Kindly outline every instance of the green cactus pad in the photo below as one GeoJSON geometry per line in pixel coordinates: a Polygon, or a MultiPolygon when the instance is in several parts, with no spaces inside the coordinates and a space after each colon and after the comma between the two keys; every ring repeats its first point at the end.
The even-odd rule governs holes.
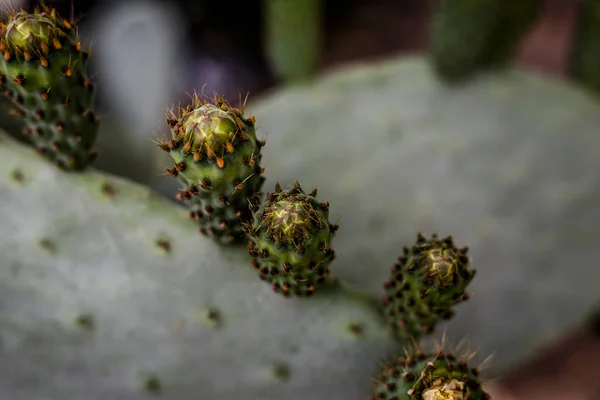
{"type": "Polygon", "coordinates": [[[89,169],[80,174],[64,174],[13,140],[0,136],[0,248],[0,399],[16,400],[67,399],[115,399],[142,400],[157,397],[162,400],[256,400],[275,399],[286,400],[330,398],[331,392],[340,398],[363,398],[369,394],[370,377],[376,372],[377,361],[397,353],[403,347],[387,333],[376,298],[368,299],[341,285],[325,285],[311,301],[283,301],[257,278],[244,246],[222,246],[207,237],[198,236],[184,209],[154,194],[146,187],[89,169]]]}
{"type": "Polygon", "coordinates": [[[92,108],[95,89],[87,74],[86,67],[89,52],[83,50],[80,42],[75,24],[57,16],[55,10],[44,6],[42,11],[37,10],[32,14],[23,11],[9,14],[8,19],[0,27],[0,49],[3,53],[0,63],[0,91],[12,101],[11,115],[25,119],[21,132],[39,153],[62,169],[72,171],[78,171],[85,168],[95,160],[97,155],[93,147],[96,140],[98,128],[98,120],[92,108]]]}
{"type": "Polygon", "coordinates": [[[407,352],[409,355],[398,357],[394,362],[384,365],[378,375],[374,378],[372,400],[490,400],[491,398],[482,388],[482,384],[478,378],[479,372],[477,368],[469,367],[468,359],[457,358],[453,353],[445,353],[442,349],[428,354],[419,349],[407,352]]]}
{"type": "Polygon", "coordinates": [[[250,240],[248,245],[250,254],[253,258],[253,266],[259,270],[260,279],[271,284],[274,291],[288,297],[293,294],[299,297],[311,296],[318,285],[325,284],[329,275],[329,265],[335,258],[335,252],[331,247],[331,242],[338,225],[329,223],[329,203],[318,201],[316,188],[307,195],[297,181],[291,190],[285,192],[278,183],[274,192],[268,194],[266,202],[256,209],[253,218],[253,223],[246,226],[246,231],[250,240]]]}
{"type": "Polygon", "coordinates": [[[393,332],[402,340],[410,338],[417,339],[423,335],[433,333],[439,321],[453,317],[453,307],[468,298],[466,288],[471,281],[475,274],[474,270],[469,269],[468,248],[457,249],[451,236],[441,240],[435,235],[429,240],[419,233],[416,243],[410,248],[404,247],[403,254],[391,269],[391,276],[384,286],[386,293],[383,302],[388,323],[393,332]]]}
{"type": "Polygon", "coordinates": [[[260,152],[265,142],[257,140],[253,117],[245,118],[242,111],[231,106],[222,99],[216,98],[210,101],[194,96],[189,106],[175,110],[167,110],[167,122],[170,126],[171,136],[169,140],[158,142],[160,148],[167,152],[175,166],[166,170],[170,175],[179,178],[185,188],[178,193],[177,198],[185,203],[190,211],[190,218],[199,222],[201,234],[210,236],[223,243],[231,243],[244,237],[242,224],[250,220],[252,215],[250,207],[260,201],[264,170],[259,165],[261,158],[260,152]]]}

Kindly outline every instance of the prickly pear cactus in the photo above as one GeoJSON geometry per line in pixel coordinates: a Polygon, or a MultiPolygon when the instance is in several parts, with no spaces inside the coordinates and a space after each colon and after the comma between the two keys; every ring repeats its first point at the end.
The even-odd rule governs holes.
{"type": "Polygon", "coordinates": [[[383,365],[379,374],[374,378],[372,400],[489,400],[492,398],[482,389],[482,383],[478,377],[479,373],[478,368],[470,366],[468,357],[458,357],[441,349],[428,354],[419,349],[410,349],[405,356],[400,356],[390,363],[383,365]]]}
{"type": "Polygon", "coordinates": [[[454,244],[452,236],[441,240],[435,234],[429,240],[419,233],[416,243],[411,248],[404,247],[402,256],[398,257],[398,262],[392,266],[390,278],[384,284],[386,295],[383,300],[387,322],[401,341],[411,338],[418,339],[428,334],[433,333],[438,323],[443,320],[449,320],[454,314],[453,307],[468,298],[467,287],[475,275],[475,271],[469,268],[468,248],[457,248],[454,244]]]}
{"type": "Polygon", "coordinates": [[[262,175],[264,171],[259,164],[261,157],[260,151],[266,142],[257,140],[253,117],[245,118],[242,111],[231,106],[222,99],[203,100],[194,95],[191,104],[185,107],[167,111],[167,122],[171,129],[171,136],[168,140],[159,142],[160,148],[168,153],[174,164],[173,168],[167,168],[168,175],[179,177],[185,188],[176,195],[178,199],[185,202],[190,212],[191,219],[198,221],[201,233],[212,237],[224,243],[230,243],[244,238],[243,223],[251,220],[252,216],[250,207],[259,203],[262,185],[265,179],[262,175]]]}
{"type": "Polygon", "coordinates": [[[274,291],[286,297],[293,295],[300,297],[312,296],[318,285],[325,284],[330,273],[329,265],[335,258],[335,252],[332,248],[333,233],[340,227],[329,222],[329,202],[316,200],[317,190],[315,189],[307,195],[297,181],[290,190],[284,190],[278,183],[274,192],[267,194],[266,202],[259,207],[254,214],[253,223],[248,225],[246,229],[249,241],[248,246],[254,267],[259,270],[260,279],[270,283],[274,291]]]}
{"type": "Polygon", "coordinates": [[[470,300],[456,306],[454,319],[436,328],[437,336],[446,333],[457,341],[466,338],[481,358],[494,354],[489,371],[498,371],[527,356],[574,324],[580,324],[589,308],[599,299],[600,271],[595,265],[600,253],[596,239],[600,234],[600,184],[598,180],[600,149],[600,107],[592,97],[564,83],[518,71],[486,75],[454,88],[441,83],[424,57],[393,59],[369,66],[338,71],[309,84],[279,91],[248,106],[270,141],[262,153],[269,181],[290,184],[296,180],[309,187],[319,187],[319,194],[332,203],[331,219],[338,220],[341,227],[335,238],[335,276],[367,289],[373,295],[381,298],[390,269],[405,244],[413,243],[416,232],[454,236],[460,246],[467,246],[477,276],[469,286],[470,300]]]}
{"type": "Polygon", "coordinates": [[[3,53],[3,57],[0,61],[0,91],[12,101],[11,115],[24,119],[21,133],[32,143],[37,152],[53,162],[60,168],[66,170],[82,170],[95,160],[97,154],[93,148],[97,135],[98,120],[92,109],[95,89],[87,74],[86,63],[89,53],[82,48],[74,21],[65,20],[56,15],[55,10],[44,6],[42,10],[37,10],[32,14],[23,11],[10,13],[7,20],[0,25],[0,49],[3,53]]]}

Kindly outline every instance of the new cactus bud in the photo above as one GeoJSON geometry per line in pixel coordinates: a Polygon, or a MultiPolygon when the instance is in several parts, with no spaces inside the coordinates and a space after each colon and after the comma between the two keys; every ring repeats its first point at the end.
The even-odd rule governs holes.
{"type": "Polygon", "coordinates": [[[392,363],[383,366],[379,374],[374,379],[371,400],[490,400],[491,398],[482,388],[481,382],[478,378],[478,369],[469,367],[467,359],[459,359],[451,353],[445,353],[441,350],[427,354],[418,348],[407,356],[399,357],[392,363]]]}
{"type": "Polygon", "coordinates": [[[203,100],[194,95],[191,104],[186,107],[167,111],[167,121],[170,127],[170,139],[158,145],[168,153],[175,166],[166,170],[170,175],[178,177],[185,187],[178,195],[178,199],[184,201],[190,210],[190,217],[200,223],[200,233],[212,236],[221,243],[230,243],[245,236],[241,224],[252,219],[251,205],[259,204],[264,178],[261,174],[265,171],[259,165],[261,157],[260,151],[265,142],[257,140],[254,124],[254,118],[245,118],[242,111],[232,107],[222,99],[203,100]]]}
{"type": "Polygon", "coordinates": [[[454,244],[451,236],[441,240],[435,235],[429,240],[419,233],[416,243],[410,249],[405,246],[403,255],[391,269],[391,275],[388,281],[383,284],[386,292],[383,302],[387,323],[394,334],[403,340],[411,337],[417,339],[423,335],[432,333],[437,323],[442,320],[451,318],[453,314],[453,306],[467,299],[466,288],[474,276],[476,271],[469,268],[468,248],[457,249],[454,244]]]}
{"type": "Polygon", "coordinates": [[[0,92],[12,100],[13,105],[12,114],[24,119],[23,135],[28,139],[38,152],[64,170],[82,170],[95,160],[97,154],[93,148],[98,133],[98,120],[92,109],[95,89],[87,74],[86,63],[89,53],[82,49],[75,23],[58,17],[54,9],[43,6],[42,10],[36,10],[33,14],[23,11],[10,13],[4,23],[0,24],[0,46],[3,56],[0,60],[0,92]]]}
{"type": "Polygon", "coordinates": [[[246,227],[249,239],[249,251],[253,259],[253,266],[259,270],[260,278],[272,285],[274,291],[288,297],[293,294],[299,297],[306,297],[312,295],[318,285],[325,283],[329,273],[329,265],[335,258],[335,253],[331,246],[332,239],[338,226],[329,222],[329,203],[318,201],[316,189],[307,195],[297,181],[291,190],[285,192],[278,183],[274,192],[268,194],[266,200],[254,214],[253,223],[246,227]]]}

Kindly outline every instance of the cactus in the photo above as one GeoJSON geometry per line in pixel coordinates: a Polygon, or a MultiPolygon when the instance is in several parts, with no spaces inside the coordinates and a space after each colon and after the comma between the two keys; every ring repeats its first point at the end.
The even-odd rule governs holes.
{"type": "Polygon", "coordinates": [[[291,2],[284,0],[267,0],[262,3],[264,16],[264,34],[266,55],[273,71],[278,78],[290,82],[306,80],[314,75],[322,49],[323,38],[322,31],[322,19],[324,4],[319,0],[304,0],[300,2],[291,2]]]}
{"type": "Polygon", "coordinates": [[[167,172],[174,177],[179,177],[185,188],[176,195],[178,199],[185,202],[190,212],[190,218],[199,222],[201,233],[212,237],[224,243],[238,241],[244,237],[243,224],[252,218],[250,206],[258,204],[264,179],[262,175],[264,171],[259,164],[261,158],[260,151],[266,142],[257,140],[253,118],[244,118],[242,111],[231,106],[222,99],[216,98],[212,101],[203,100],[195,95],[190,105],[176,110],[167,110],[167,119],[171,132],[170,140],[158,142],[161,149],[167,152],[174,164],[174,168],[168,168],[167,172]]]}
{"type": "Polygon", "coordinates": [[[32,14],[23,11],[10,13],[7,20],[0,27],[0,47],[4,56],[0,63],[0,91],[12,100],[11,114],[24,119],[21,134],[27,137],[38,153],[55,163],[61,169],[72,171],[82,170],[94,161],[97,155],[93,147],[96,139],[98,127],[98,119],[92,109],[95,89],[86,72],[86,62],[90,54],[82,48],[74,21],[68,21],[57,16],[55,10],[44,6],[42,10],[37,10],[32,14]]]}
{"type": "Polygon", "coordinates": [[[475,275],[475,271],[468,268],[469,260],[467,256],[468,248],[457,249],[454,245],[452,236],[441,240],[435,235],[429,240],[419,233],[416,243],[411,248],[405,247],[403,254],[391,270],[391,277],[384,285],[386,295],[383,301],[388,324],[400,339],[405,340],[409,338],[418,339],[425,334],[431,334],[442,319],[450,319],[453,315],[452,307],[468,298],[465,289],[475,275]]]}
{"type": "Polygon", "coordinates": [[[453,353],[445,353],[442,349],[428,354],[418,348],[407,351],[407,355],[398,357],[392,363],[386,364],[382,367],[380,372],[374,379],[372,400],[490,400],[491,398],[482,388],[482,383],[478,377],[479,373],[478,369],[469,367],[469,361],[466,357],[458,358],[453,353]]]}
{"type": "Polygon", "coordinates": [[[329,265],[335,258],[335,253],[331,246],[333,235],[339,226],[330,223],[328,219],[329,203],[317,201],[317,189],[307,195],[297,181],[291,190],[285,192],[278,183],[274,192],[267,195],[267,200],[254,214],[253,223],[246,228],[250,240],[248,245],[255,269],[259,269],[260,279],[270,283],[274,291],[288,297],[292,294],[301,297],[311,296],[318,285],[325,284],[329,275],[329,265]]]}

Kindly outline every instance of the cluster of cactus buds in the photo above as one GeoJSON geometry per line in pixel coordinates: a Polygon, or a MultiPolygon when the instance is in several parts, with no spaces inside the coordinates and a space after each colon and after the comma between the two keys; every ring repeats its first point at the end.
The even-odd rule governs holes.
{"type": "Polygon", "coordinates": [[[265,179],[263,175],[264,169],[260,167],[261,149],[266,142],[257,140],[253,117],[245,118],[242,111],[231,106],[221,98],[205,99],[194,96],[190,105],[167,111],[167,122],[170,128],[170,139],[159,143],[160,148],[168,153],[174,164],[174,168],[168,168],[167,172],[181,181],[185,187],[176,195],[190,209],[190,217],[200,224],[200,233],[211,236],[223,243],[230,243],[244,238],[242,224],[250,220],[252,215],[250,207],[260,202],[261,189],[265,179]]]}
{"type": "Polygon", "coordinates": [[[253,259],[253,265],[259,272],[261,279],[271,284],[275,292],[287,297],[293,294],[299,297],[306,297],[313,294],[317,285],[325,283],[329,273],[329,265],[335,258],[335,253],[331,246],[331,242],[338,225],[329,223],[329,203],[317,200],[317,189],[307,195],[297,181],[291,190],[285,192],[278,183],[275,190],[267,195],[266,202],[259,207],[253,207],[255,211],[252,223],[245,228],[249,238],[249,252],[253,259]]]}
{"type": "Polygon", "coordinates": [[[423,335],[433,333],[436,324],[441,320],[451,318],[453,314],[453,306],[467,299],[468,295],[466,288],[474,276],[476,271],[469,268],[468,247],[460,248],[455,247],[451,236],[440,240],[435,234],[428,241],[423,235],[419,234],[416,242],[411,248],[405,247],[397,263],[392,266],[390,279],[383,284],[386,292],[383,302],[386,318],[390,329],[401,339],[413,338],[417,339],[423,335]]]}
{"type": "Polygon", "coordinates": [[[11,114],[24,119],[22,133],[38,152],[62,169],[72,171],[83,170],[95,160],[97,155],[93,148],[98,132],[98,119],[93,111],[93,104],[95,89],[88,76],[86,68],[90,51],[85,51],[82,47],[74,21],[68,21],[59,17],[54,9],[45,6],[31,14],[24,11],[9,13],[6,21],[0,24],[0,49],[3,53],[0,63],[0,92],[12,100],[13,107],[11,114]]]}
{"type": "Polygon", "coordinates": [[[468,363],[468,357],[460,358],[451,353],[446,353],[441,349],[435,352],[425,353],[419,348],[408,351],[406,356],[399,357],[391,363],[384,365],[378,375],[374,379],[371,400],[490,400],[491,398],[483,389],[478,377],[479,373],[478,368],[471,368],[468,363]]]}

